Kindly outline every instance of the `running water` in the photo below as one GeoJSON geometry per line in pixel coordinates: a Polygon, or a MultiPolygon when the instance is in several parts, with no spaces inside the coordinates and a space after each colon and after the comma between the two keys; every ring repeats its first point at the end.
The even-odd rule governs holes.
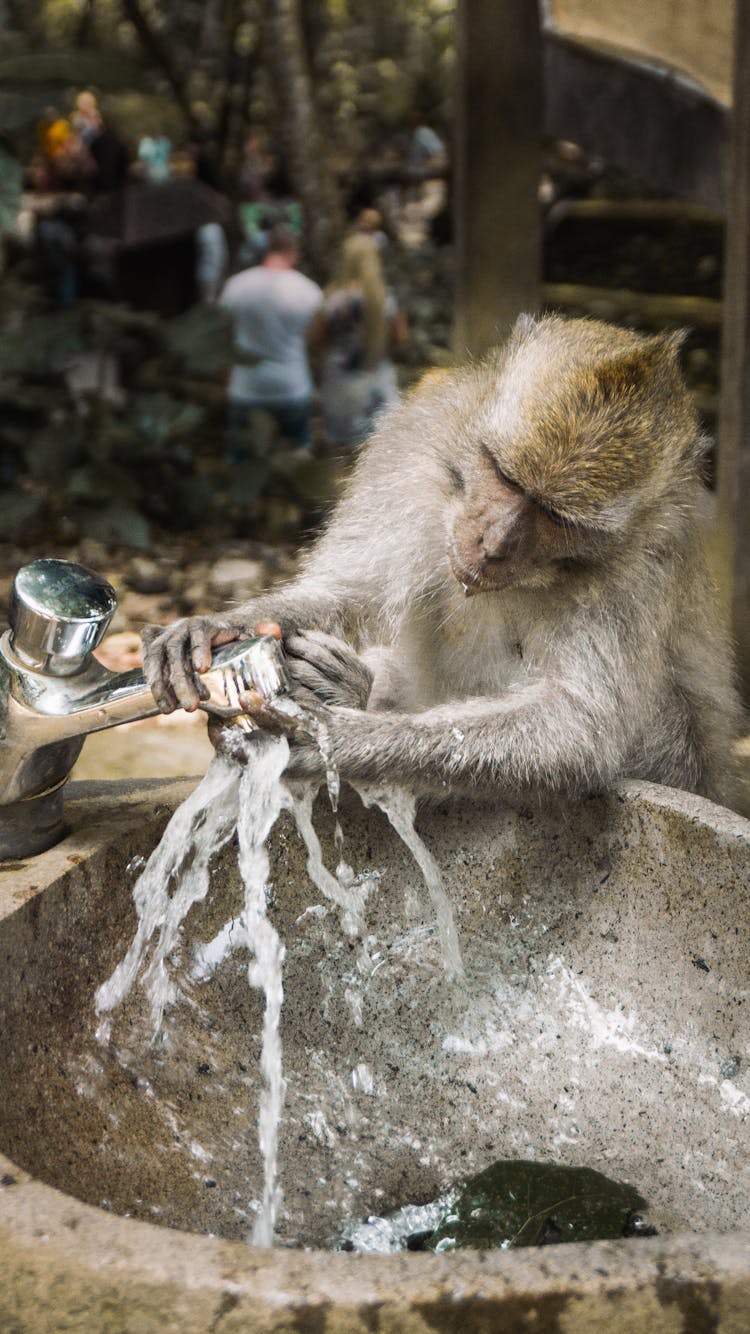
{"type": "MultiPolygon", "coordinates": [[[[243,912],[199,953],[191,978],[205,981],[228,951],[244,944],[251,955],[247,973],[250,984],[263,990],[265,1000],[260,1064],[264,1082],[260,1102],[258,1131],[264,1174],[262,1201],[251,1240],[258,1245],[271,1246],[281,1197],[277,1184],[278,1134],[284,1095],[280,1033],[284,947],[266,914],[269,864],[264,844],[281,811],[291,806],[291,797],[280,779],[290,754],[287,740],[264,734],[253,738],[252,758],[244,767],[217,753],[201,783],[173,815],[156,850],[152,853],[132,892],[139,919],[136,935],[125,957],[95,995],[96,1012],[106,1016],[124,1000],[135,983],[154,937],[152,956],[140,979],[148,997],[154,1042],[163,1036],[164,1009],[181,997],[167,973],[166,962],[178,943],[182,924],[192,905],[206,897],[210,882],[210,861],[238,830],[239,866],[245,890],[243,912]]],[[[96,1032],[101,1042],[109,1039],[110,1021],[105,1017],[96,1032]]]]}
{"type": "Polygon", "coordinates": [[[358,786],[357,790],[365,806],[377,805],[385,814],[396,832],[409,849],[418,865],[428,889],[435,913],[446,974],[449,980],[458,980],[465,975],[451,903],[445,888],[440,868],[415,828],[416,802],[414,795],[404,789],[394,787],[383,791],[358,786]]]}
{"type": "MultiPolygon", "coordinates": [[[[149,858],[133,889],[133,897],[138,919],[136,934],[126,955],[107,981],[97,991],[95,1001],[97,1013],[107,1015],[123,1002],[135,982],[152,940],[156,936],[151,960],[141,980],[149,1001],[154,1041],[161,1036],[165,1007],[178,999],[178,994],[167,973],[166,960],[177,944],[182,923],[192,905],[205,899],[209,889],[211,860],[233,835],[236,827],[239,802],[240,768],[217,753],[199,785],[174,813],[157,847],[149,858]]],[[[98,1040],[105,1042],[109,1039],[110,1023],[104,1018],[97,1031],[98,1040]]]]}
{"type": "MultiPolygon", "coordinates": [[[[179,946],[182,925],[191,907],[206,898],[209,890],[211,861],[237,831],[239,848],[238,863],[244,889],[244,903],[239,916],[226,924],[213,939],[196,949],[189,980],[205,983],[229,953],[241,947],[249,951],[248,982],[263,991],[264,1007],[260,1064],[263,1081],[259,1110],[258,1137],[263,1163],[263,1192],[252,1236],[253,1245],[272,1246],[282,1195],[277,1182],[279,1129],[285,1093],[280,1032],[285,948],[267,914],[269,863],[266,840],[283,809],[291,812],[307,852],[307,871],[315,887],[339,909],[342,932],[362,939],[362,951],[356,967],[365,975],[373,971],[365,930],[365,904],[380,872],[355,873],[342,857],[343,834],[337,818],[334,839],[340,857],[335,873],[326,867],[311,813],[316,792],[311,786],[288,788],[281,779],[290,755],[287,738],[254,732],[249,746],[239,728],[229,739],[237,754],[217,754],[199,786],[174,813],[157,848],[149,858],[132,892],[139,921],[135,937],[123,960],[96,993],[96,1011],[103,1016],[96,1033],[102,1043],[110,1040],[111,1012],[123,1002],[138,978],[147,995],[152,1027],[152,1042],[165,1041],[164,1011],[184,996],[169,976],[167,964],[179,946]]],[[[436,915],[445,970],[450,979],[461,978],[463,969],[451,907],[438,866],[414,828],[416,800],[400,788],[386,791],[365,789],[359,793],[365,805],[378,805],[412,854],[423,875],[436,915]]],[[[339,779],[326,727],[293,701],[285,698],[274,706],[299,719],[316,740],[326,768],[326,785],[333,812],[338,812],[339,779]]],[[[361,995],[347,995],[355,1022],[361,995]]]]}
{"type": "Polygon", "coordinates": [[[264,1081],[259,1110],[258,1135],[264,1166],[264,1180],[261,1207],[254,1226],[252,1242],[260,1246],[272,1246],[281,1193],[277,1181],[278,1139],[285,1088],[282,1072],[280,1021],[283,993],[282,971],[285,949],[266,912],[269,865],[266,841],[282,810],[290,806],[289,794],[281,782],[281,776],[289,758],[289,745],[285,738],[262,737],[253,743],[258,760],[247,764],[242,771],[238,824],[239,866],[245,892],[242,920],[246,944],[252,955],[248,968],[249,985],[262,989],[265,1000],[260,1065],[264,1081]]]}

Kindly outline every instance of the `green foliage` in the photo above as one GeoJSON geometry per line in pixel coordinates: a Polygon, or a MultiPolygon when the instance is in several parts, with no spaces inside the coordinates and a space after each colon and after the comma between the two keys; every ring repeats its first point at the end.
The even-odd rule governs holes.
{"type": "Polygon", "coordinates": [[[224,310],[215,306],[194,306],[184,314],[174,318],[164,325],[162,332],[163,346],[171,368],[178,370],[187,375],[211,378],[220,376],[232,360],[232,325],[224,310]]]}
{"type": "Polygon", "coordinates": [[[15,484],[15,491],[0,495],[0,541],[54,532],[58,521],[95,540],[133,547],[148,545],[151,524],[182,531],[210,521],[244,533],[251,525],[262,529],[270,505],[297,524],[327,504],[332,490],[329,466],[286,449],[267,413],[254,412],[248,427],[232,436],[225,430],[222,380],[232,360],[232,330],[224,310],[199,305],[170,321],[114,303],[85,301],[66,311],[25,311],[28,291],[7,279],[0,287],[0,480],[15,484]],[[93,389],[74,392],[67,375],[72,358],[82,358],[95,369],[100,353],[112,355],[123,369],[123,391],[119,399],[93,389]],[[221,456],[232,446],[241,461],[228,465],[221,456]]]}
{"type": "Polygon", "coordinates": [[[429,1243],[431,1250],[512,1248],[556,1242],[577,1242],[620,1238],[627,1234],[629,1216],[645,1208],[647,1204],[633,1186],[609,1179],[593,1169],[511,1160],[497,1162],[468,1181],[454,1204],[440,1223],[429,1243]]]}
{"type": "MultiPolygon", "coordinates": [[[[300,6],[316,102],[323,117],[329,149],[349,159],[385,136],[405,128],[410,112],[417,103],[445,127],[450,113],[454,0],[379,0],[377,7],[360,0],[309,0],[300,6]]],[[[133,142],[148,128],[150,117],[166,122],[175,138],[184,130],[184,117],[170,98],[170,81],[151,51],[145,50],[117,0],[97,0],[92,20],[86,27],[86,45],[80,46],[82,0],[35,0],[35,4],[16,5],[9,29],[0,35],[0,127],[14,129],[29,123],[47,103],[59,101],[66,110],[67,91],[89,86],[108,96],[103,101],[123,134],[133,142]]],[[[279,91],[269,76],[263,54],[264,16],[262,0],[244,0],[212,7],[219,20],[207,23],[210,1],[144,0],[142,7],[160,37],[190,102],[204,124],[216,126],[234,118],[234,152],[242,139],[242,127],[236,123],[238,107],[245,118],[265,124],[273,136],[279,132],[279,91]]]]}

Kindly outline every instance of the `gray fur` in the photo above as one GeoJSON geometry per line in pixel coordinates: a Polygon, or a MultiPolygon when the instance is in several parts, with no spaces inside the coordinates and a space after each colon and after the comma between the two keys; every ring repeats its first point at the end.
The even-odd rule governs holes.
{"type": "MultiPolygon", "coordinates": [[[[292,584],[271,592],[220,618],[198,618],[146,634],[146,672],[162,708],[198,702],[189,661],[200,662],[219,628],[250,633],[258,620],[277,619],[288,639],[294,680],[327,722],[341,776],[356,781],[390,781],[426,792],[473,788],[509,797],[549,793],[582,794],[634,776],[692,790],[718,800],[732,800],[731,744],[741,717],[729,650],[703,560],[699,518],[702,490],[696,463],[702,444],[677,366],[675,341],[647,339],[591,321],[549,319],[516,328],[507,347],[480,363],[434,380],[390,413],[359,458],[347,493],[292,584]],[[504,481],[488,480],[487,468],[523,461],[522,443],[541,422],[563,452],[569,434],[579,456],[588,431],[597,433],[598,490],[587,491],[585,457],[577,492],[566,475],[566,504],[584,517],[579,523],[551,525],[522,492],[517,543],[503,544],[504,481]],[[622,441],[616,495],[601,500],[601,457],[608,420],[622,441]],[[637,369],[642,349],[645,369],[636,392],[623,373],[622,401],[612,401],[620,356],[637,369]],[[579,386],[603,366],[607,394],[593,412],[579,386]],[[454,571],[457,559],[483,590],[467,598],[454,571]],[[627,487],[629,450],[633,452],[633,484],[627,487]],[[473,542],[479,553],[473,566],[465,553],[473,542]]],[[[296,776],[321,772],[316,747],[294,740],[291,773],[296,776]]]]}

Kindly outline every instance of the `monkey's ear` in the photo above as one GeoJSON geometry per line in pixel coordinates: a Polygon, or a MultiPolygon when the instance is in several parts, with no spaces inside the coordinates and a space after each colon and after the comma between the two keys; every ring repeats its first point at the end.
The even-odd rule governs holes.
{"type": "Polygon", "coordinates": [[[630,393],[645,389],[654,383],[655,376],[667,369],[671,375],[679,371],[679,357],[680,351],[690,332],[688,328],[657,334],[643,340],[638,348],[623,352],[599,362],[594,369],[598,389],[605,399],[615,398],[624,393],[630,393]]]}
{"type": "Polygon", "coordinates": [[[656,335],[654,340],[672,359],[677,360],[680,352],[686,342],[692,331],[690,327],[682,327],[682,328],[661,334],[656,335]]]}
{"type": "Polygon", "coordinates": [[[665,350],[660,339],[654,338],[638,347],[599,362],[593,369],[597,390],[604,400],[622,401],[623,396],[638,392],[652,382],[656,368],[664,362],[665,350]]]}

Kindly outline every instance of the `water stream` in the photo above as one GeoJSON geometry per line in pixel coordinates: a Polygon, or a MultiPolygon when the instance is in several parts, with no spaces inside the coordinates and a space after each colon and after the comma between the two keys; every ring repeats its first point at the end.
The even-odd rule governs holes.
{"type": "MultiPolygon", "coordinates": [[[[335,872],[326,867],[313,819],[314,787],[284,784],[283,774],[290,753],[287,739],[255,732],[249,744],[237,728],[235,754],[217,754],[200,784],[172,817],[159,844],[145,864],[132,891],[139,924],[126,955],[96,994],[96,1011],[102,1016],[96,1034],[102,1044],[111,1040],[111,1012],[124,1001],[137,981],[145,991],[149,1009],[153,1046],[169,1046],[164,1024],[165,1010],[181,1000],[192,1001],[188,986],[207,982],[228,955],[241,948],[248,953],[248,984],[261,990],[264,998],[260,1059],[263,1083],[258,1111],[258,1139],[263,1165],[263,1187],[251,1239],[255,1245],[272,1246],[281,1200],[278,1182],[278,1142],[285,1092],[280,1031],[285,947],[268,916],[269,862],[265,843],[282,810],[290,810],[307,852],[307,870],[312,884],[338,911],[342,936],[361,941],[345,993],[353,1025],[361,1027],[362,990],[379,965],[364,927],[366,902],[381,873],[367,870],[356,874],[343,858],[343,833],[337,818],[334,839],[339,857],[335,872]],[[212,939],[196,947],[191,966],[178,988],[168,966],[180,961],[182,926],[191,908],[210,894],[212,860],[236,833],[244,900],[240,915],[225,923],[212,939]]],[[[412,854],[423,875],[435,912],[445,972],[449,978],[461,977],[463,970],[451,907],[437,864],[414,829],[415,799],[405,791],[361,791],[364,803],[380,806],[412,854]]],[[[327,791],[334,814],[338,807],[339,779],[325,729],[314,720],[310,724],[325,762],[327,791]]],[[[371,1075],[365,1061],[352,1074],[353,1085],[371,1093],[371,1075]]],[[[291,701],[284,701],[285,709],[303,716],[303,711],[291,701]]]]}

